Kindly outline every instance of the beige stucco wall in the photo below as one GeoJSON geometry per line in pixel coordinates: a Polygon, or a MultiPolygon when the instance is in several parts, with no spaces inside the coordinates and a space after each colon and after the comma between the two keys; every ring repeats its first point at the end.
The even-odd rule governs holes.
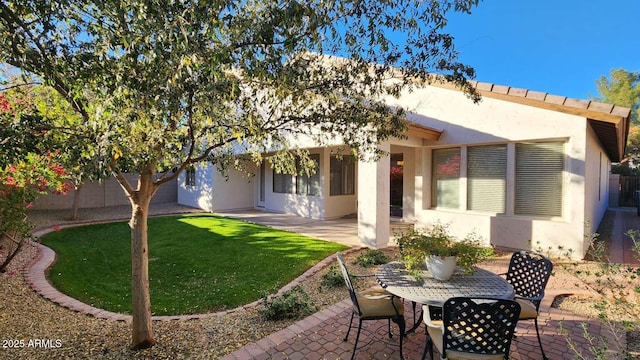
{"type": "MultiPolygon", "coordinates": [[[[585,250],[583,241],[585,216],[598,217],[603,211],[602,200],[585,199],[585,175],[592,177],[598,174],[599,159],[586,158],[586,150],[599,152],[599,146],[591,132],[587,138],[586,118],[488,98],[483,98],[480,104],[475,104],[458,91],[431,87],[427,89],[420,89],[397,100],[388,100],[409,109],[409,119],[427,126],[444,130],[439,141],[425,141],[423,149],[418,149],[414,164],[417,171],[413,179],[418,187],[414,194],[416,219],[419,226],[428,226],[437,221],[450,224],[450,230],[456,236],[462,237],[471,232],[476,232],[494,245],[508,248],[531,249],[548,249],[571,248],[581,257],[585,250]],[[513,179],[507,180],[507,214],[489,214],[465,210],[466,198],[462,196],[460,209],[431,209],[431,150],[436,148],[486,144],[507,143],[512,159],[516,141],[566,140],[566,171],[564,177],[564,193],[563,213],[561,217],[550,218],[514,215],[512,201],[515,192],[513,179]]],[[[466,179],[461,178],[461,187],[465,187],[466,179]]],[[[590,184],[589,192],[597,185],[590,184]]]]}
{"type": "Polygon", "coordinates": [[[227,172],[226,176],[221,173],[211,164],[201,164],[196,166],[196,186],[189,186],[185,184],[185,172],[180,173],[177,184],[178,190],[178,203],[184,205],[190,206],[208,211],[243,209],[251,208],[255,206],[254,197],[254,188],[253,179],[248,174],[231,169],[227,172]]]}
{"type": "MultiPolygon", "coordinates": [[[[427,140],[414,136],[404,139],[390,139],[381,145],[392,153],[402,153],[405,161],[403,191],[403,217],[405,221],[415,221],[418,227],[430,225],[438,221],[451,224],[449,228],[453,235],[463,237],[472,231],[483,237],[487,243],[505,248],[556,251],[572,249],[576,258],[583,257],[585,250],[585,221],[591,221],[595,229],[606,209],[608,202],[608,175],[610,164],[586,119],[582,117],[486,97],[476,105],[461,92],[437,87],[428,87],[405,93],[399,98],[386,98],[388,105],[405,107],[410,120],[429,127],[442,130],[440,140],[427,140]],[[515,143],[535,141],[563,141],[565,145],[565,172],[563,178],[563,215],[556,217],[514,215],[515,181],[513,177],[507,179],[507,206],[505,215],[466,210],[466,192],[461,189],[461,205],[459,209],[437,209],[431,207],[431,153],[434,148],[461,147],[464,162],[467,145],[508,144],[508,173],[513,174],[515,170],[515,143]]],[[[273,171],[268,166],[265,172],[265,203],[258,205],[259,183],[256,179],[252,182],[234,180],[223,184],[209,168],[204,176],[212,180],[197,189],[180,189],[179,202],[203,208],[234,208],[263,206],[266,211],[283,212],[318,219],[331,219],[358,212],[359,236],[364,246],[381,247],[389,245],[389,158],[382,158],[379,163],[359,162],[356,171],[356,195],[329,196],[329,161],[331,152],[335,147],[317,148],[317,144],[302,136],[294,146],[309,148],[320,155],[320,180],[323,185],[320,196],[273,193],[273,171]],[[247,184],[254,186],[247,191],[247,184]],[[215,200],[210,195],[217,193],[215,200]]],[[[465,188],[466,180],[463,172],[460,189],[465,188]]],[[[339,138],[331,138],[332,144],[340,144],[339,138]]]]}

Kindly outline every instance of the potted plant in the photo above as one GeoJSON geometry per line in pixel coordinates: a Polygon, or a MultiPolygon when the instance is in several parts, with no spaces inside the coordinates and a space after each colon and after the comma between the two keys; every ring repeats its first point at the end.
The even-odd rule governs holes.
{"type": "Polygon", "coordinates": [[[399,235],[396,240],[399,246],[402,261],[407,269],[414,277],[419,278],[422,269],[426,266],[434,278],[441,280],[448,280],[458,266],[464,274],[469,274],[475,271],[474,265],[486,259],[494,251],[489,247],[482,246],[480,239],[475,233],[471,233],[461,240],[457,240],[448,233],[447,226],[437,222],[435,225],[422,231],[411,228],[406,232],[399,235]]]}

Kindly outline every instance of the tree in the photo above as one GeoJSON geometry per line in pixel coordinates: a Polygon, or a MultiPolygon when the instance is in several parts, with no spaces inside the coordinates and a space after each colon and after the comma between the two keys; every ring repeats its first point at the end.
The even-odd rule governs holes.
{"type": "Polygon", "coordinates": [[[639,113],[640,103],[640,72],[633,72],[622,69],[612,69],[609,78],[603,76],[595,82],[600,96],[595,97],[596,100],[630,108],[631,110],[630,121],[632,125],[636,126],[640,125],[639,113]]]}
{"type": "Polygon", "coordinates": [[[640,162],[640,121],[639,117],[640,97],[640,72],[632,72],[622,69],[612,69],[609,78],[602,76],[600,79],[596,80],[599,96],[593,98],[596,100],[630,108],[631,112],[629,120],[630,124],[629,132],[627,140],[625,157],[627,161],[612,166],[612,172],[620,174],[629,175],[638,172],[637,166],[640,162]]]}
{"type": "MultiPolygon", "coordinates": [[[[84,150],[114,175],[129,198],[132,208],[130,223],[132,252],[132,348],[151,347],[155,342],[151,325],[151,307],[149,292],[147,218],[149,203],[159,186],[176,178],[181,171],[197,162],[210,161],[222,169],[243,164],[235,154],[254,162],[263,161],[262,153],[279,151],[268,159],[277,168],[291,171],[292,156],[287,139],[306,135],[321,143],[331,136],[339,136],[347,146],[358,151],[359,156],[377,152],[377,142],[400,134],[405,129],[404,110],[386,107],[380,100],[385,95],[398,95],[401,90],[430,81],[450,81],[478,99],[467,79],[475,76],[472,68],[458,62],[452,37],[443,31],[451,11],[469,12],[479,0],[382,2],[368,0],[326,1],[110,1],[0,1],[0,59],[40,79],[57,91],[83,119],[75,128],[93,140],[92,148],[84,150]],[[137,184],[130,184],[121,173],[126,166],[138,172],[137,184]]],[[[304,157],[305,152],[296,148],[294,152],[304,157]]]]}

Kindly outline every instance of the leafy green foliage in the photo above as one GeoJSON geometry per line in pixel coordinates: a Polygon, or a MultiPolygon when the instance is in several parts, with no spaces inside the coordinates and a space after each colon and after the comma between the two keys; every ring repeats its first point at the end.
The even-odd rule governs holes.
{"type": "Polygon", "coordinates": [[[630,108],[631,112],[629,120],[631,124],[629,130],[626,147],[626,152],[625,156],[629,161],[619,164],[612,165],[612,173],[626,175],[638,175],[638,170],[637,166],[640,161],[640,121],[639,117],[640,101],[640,72],[633,72],[622,69],[612,69],[608,78],[603,76],[596,81],[599,94],[595,99],[600,101],[630,108]]]}
{"type": "Polygon", "coordinates": [[[432,227],[428,228],[423,231],[412,228],[396,237],[396,242],[398,243],[402,260],[409,271],[413,273],[424,266],[426,256],[438,256],[442,257],[453,256],[457,257],[456,263],[467,273],[471,273],[474,271],[473,266],[482,261],[493,254],[493,249],[481,245],[481,240],[476,234],[472,233],[463,239],[459,240],[450,235],[446,225],[439,223],[435,223],[432,227]]]}
{"type": "Polygon", "coordinates": [[[612,69],[608,78],[604,76],[597,80],[596,83],[599,94],[596,98],[597,100],[625,107],[631,108],[631,113],[630,120],[633,125],[640,125],[639,121],[640,93],[640,72],[633,72],[622,69],[612,69]]]}
{"type": "Polygon", "coordinates": [[[375,249],[367,249],[365,252],[357,256],[354,262],[356,264],[366,268],[382,264],[389,262],[388,258],[382,251],[375,249]]]}
{"type": "MultiPolygon", "coordinates": [[[[382,154],[376,144],[390,137],[401,136],[406,127],[404,110],[387,106],[379,100],[426,82],[451,81],[476,101],[480,99],[469,80],[476,74],[471,67],[458,62],[452,36],[444,31],[450,12],[469,12],[480,0],[402,1],[375,1],[365,0],[302,2],[229,1],[225,2],[109,0],[99,1],[13,1],[0,2],[0,59],[55,90],[82,119],[57,126],[92,139],[92,145],[78,141],[76,147],[114,175],[138,211],[131,211],[133,253],[132,268],[136,273],[135,300],[133,347],[153,345],[149,312],[146,272],[141,269],[146,263],[146,213],[150,199],[161,185],[177,178],[182,171],[196,163],[210,161],[225,171],[232,167],[245,170],[248,163],[261,163],[265,153],[285,153],[292,149],[289,139],[304,134],[321,145],[337,136],[360,157],[382,154]],[[135,186],[123,176],[124,169],[139,173],[135,186]],[[139,319],[147,323],[140,327],[139,319]]],[[[288,156],[269,157],[275,169],[286,168],[288,156]]]]}
{"type": "MultiPolygon", "coordinates": [[[[581,324],[584,329],[582,336],[590,343],[589,350],[590,354],[575,354],[581,358],[592,358],[600,360],[615,359],[627,360],[633,358],[628,350],[626,332],[639,331],[640,309],[638,302],[638,290],[640,286],[640,269],[624,264],[612,263],[609,258],[609,252],[604,241],[600,240],[598,233],[586,233],[585,238],[589,245],[587,257],[591,261],[571,261],[570,252],[564,254],[570,261],[562,262],[562,268],[575,276],[576,280],[575,286],[582,289],[590,289],[601,295],[597,302],[593,305],[603,326],[610,330],[614,336],[600,337],[595,337],[589,332],[586,324],[581,324]]],[[[640,234],[638,230],[630,229],[625,234],[631,238],[634,244],[631,250],[636,259],[640,259],[640,246],[637,238],[640,234]]],[[[565,337],[569,344],[569,348],[574,350],[578,349],[561,323],[560,331],[565,337]]]]}
{"type": "Polygon", "coordinates": [[[341,287],[346,287],[345,281],[343,276],[339,268],[335,265],[331,265],[327,273],[322,275],[322,279],[320,283],[320,287],[332,288],[341,287]]]}
{"type": "Polygon", "coordinates": [[[282,295],[269,298],[266,295],[262,305],[264,306],[257,311],[266,319],[272,321],[276,321],[290,319],[299,319],[312,314],[318,309],[316,307],[311,301],[307,293],[301,287],[297,286],[292,289],[283,293],[282,295]]]}
{"type": "MultiPolygon", "coordinates": [[[[158,315],[195,314],[233,308],[260,299],[263,292],[282,287],[331,254],[346,249],[343,245],[313,239],[300,235],[236,220],[204,214],[153,218],[149,219],[149,232],[150,274],[152,311],[158,315]]],[[[130,229],[124,221],[65,229],[43,236],[42,242],[56,251],[58,261],[50,269],[50,280],[57,288],[75,298],[98,307],[121,313],[131,313],[130,229]]]]}
{"type": "Polygon", "coordinates": [[[10,93],[0,94],[0,255],[0,272],[4,271],[23,245],[25,239],[32,237],[29,233],[31,226],[27,219],[27,212],[38,195],[49,192],[66,193],[69,189],[65,179],[68,173],[59,163],[61,158],[57,152],[46,154],[43,150],[44,139],[40,129],[36,129],[42,118],[35,108],[28,103],[10,93]]]}

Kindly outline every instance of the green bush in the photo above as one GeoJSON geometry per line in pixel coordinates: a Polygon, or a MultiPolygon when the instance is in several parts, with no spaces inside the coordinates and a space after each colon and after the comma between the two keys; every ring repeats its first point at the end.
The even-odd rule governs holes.
{"type": "Polygon", "coordinates": [[[336,265],[331,265],[328,272],[322,275],[322,280],[320,284],[321,289],[324,287],[329,288],[344,287],[346,286],[344,278],[341,272],[336,265]]]}
{"type": "Polygon", "coordinates": [[[388,258],[382,251],[373,249],[369,249],[363,253],[357,256],[354,262],[356,264],[366,268],[387,263],[389,260],[388,258]]]}
{"type": "Polygon", "coordinates": [[[267,320],[274,321],[289,319],[299,319],[312,314],[317,310],[316,306],[312,304],[308,294],[301,287],[297,286],[291,290],[284,292],[282,295],[269,298],[265,296],[262,308],[258,309],[259,314],[267,320]]]}

